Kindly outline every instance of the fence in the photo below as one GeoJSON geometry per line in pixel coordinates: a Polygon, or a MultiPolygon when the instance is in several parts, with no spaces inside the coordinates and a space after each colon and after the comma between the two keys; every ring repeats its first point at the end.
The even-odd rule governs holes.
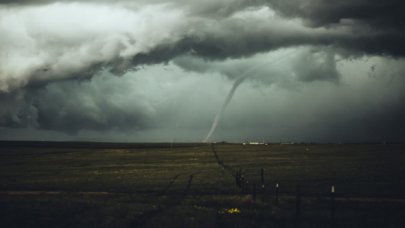
{"type": "MultiPolygon", "coordinates": [[[[211,148],[217,163],[220,166],[235,178],[235,183],[236,187],[240,189],[240,194],[250,194],[252,197],[254,203],[258,203],[257,199],[259,194],[261,197],[261,203],[270,202],[274,204],[274,206],[279,207],[280,205],[280,184],[281,183],[277,182],[273,185],[267,186],[265,180],[265,169],[263,168],[258,169],[257,175],[259,175],[260,185],[259,183],[260,188],[257,188],[258,184],[254,181],[249,181],[245,174],[243,168],[234,169],[223,162],[220,158],[213,144],[211,144],[211,148]],[[270,197],[270,201],[266,199],[270,197]]],[[[297,182],[296,186],[295,197],[295,215],[294,219],[297,226],[301,223],[302,217],[302,191],[301,184],[297,182]]],[[[329,219],[330,221],[330,227],[335,227],[335,208],[336,192],[335,185],[331,185],[330,190],[328,198],[329,198],[330,204],[329,208],[324,209],[330,211],[329,219]]],[[[291,194],[289,195],[286,194],[286,196],[291,198],[291,194]]]]}

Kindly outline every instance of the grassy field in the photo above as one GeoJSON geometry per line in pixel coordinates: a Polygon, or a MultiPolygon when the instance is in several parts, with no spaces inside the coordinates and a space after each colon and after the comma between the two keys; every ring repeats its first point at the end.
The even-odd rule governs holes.
{"type": "Polygon", "coordinates": [[[83,143],[5,142],[0,142],[0,227],[405,227],[405,145],[386,144],[308,144],[282,145],[276,144],[243,146],[239,144],[134,144],[83,143]],[[244,177],[243,189],[236,185],[235,175],[240,169],[244,177]],[[331,185],[335,186],[336,192],[333,202],[330,196],[331,185]],[[264,189],[261,182],[261,169],[264,170],[264,189]],[[277,204],[275,185],[279,184],[277,204]]]}

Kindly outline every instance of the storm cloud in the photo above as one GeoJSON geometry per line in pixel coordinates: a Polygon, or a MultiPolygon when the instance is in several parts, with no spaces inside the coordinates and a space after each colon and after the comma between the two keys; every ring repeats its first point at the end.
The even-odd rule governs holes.
{"type": "Polygon", "coordinates": [[[404,141],[403,125],[399,123],[403,108],[403,92],[397,85],[403,85],[405,47],[402,43],[405,37],[402,11],[405,7],[401,1],[367,1],[363,0],[343,1],[306,0],[300,1],[249,1],[237,0],[215,1],[162,1],[109,1],[105,0],[69,1],[38,0],[34,1],[0,1],[0,100],[2,107],[0,111],[0,133],[2,138],[29,138],[25,132],[59,132],[61,138],[88,137],[82,132],[104,140],[169,140],[175,138],[193,141],[201,140],[235,80],[249,68],[256,68],[235,94],[235,100],[231,101],[214,139],[241,140],[251,137],[266,140],[275,140],[368,141],[380,141],[385,140],[404,141]],[[293,53],[274,66],[268,64],[287,54],[293,53]],[[303,113],[298,120],[289,113],[303,113]],[[293,97],[299,93],[300,102],[293,97]],[[354,62],[362,71],[353,67],[354,62]],[[125,135],[137,135],[135,139],[125,135]]]}

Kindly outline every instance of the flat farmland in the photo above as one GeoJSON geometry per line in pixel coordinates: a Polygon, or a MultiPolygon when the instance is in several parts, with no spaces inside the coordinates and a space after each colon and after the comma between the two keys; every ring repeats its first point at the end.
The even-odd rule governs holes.
{"type": "Polygon", "coordinates": [[[191,144],[169,143],[143,144],[27,142],[0,142],[0,227],[7,227],[405,227],[405,145],[393,144],[340,144],[248,145],[219,143],[215,144],[191,144]],[[332,184],[336,193],[330,193],[332,184]]]}

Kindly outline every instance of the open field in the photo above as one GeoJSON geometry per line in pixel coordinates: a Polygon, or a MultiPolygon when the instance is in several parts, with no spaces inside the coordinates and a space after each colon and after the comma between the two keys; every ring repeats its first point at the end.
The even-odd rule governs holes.
{"type": "Polygon", "coordinates": [[[0,227],[405,227],[405,145],[355,144],[341,144],[255,145],[243,146],[238,144],[144,144],[76,143],[0,142],[0,227]],[[244,184],[241,189],[236,183],[235,174],[242,170],[244,184]],[[333,200],[330,194],[331,184],[337,188],[333,200]],[[261,182],[261,169],[264,169],[264,189],[261,182]],[[276,183],[279,183],[278,200],[276,204],[276,183]],[[230,208],[238,208],[237,212],[231,214],[230,208]]]}

